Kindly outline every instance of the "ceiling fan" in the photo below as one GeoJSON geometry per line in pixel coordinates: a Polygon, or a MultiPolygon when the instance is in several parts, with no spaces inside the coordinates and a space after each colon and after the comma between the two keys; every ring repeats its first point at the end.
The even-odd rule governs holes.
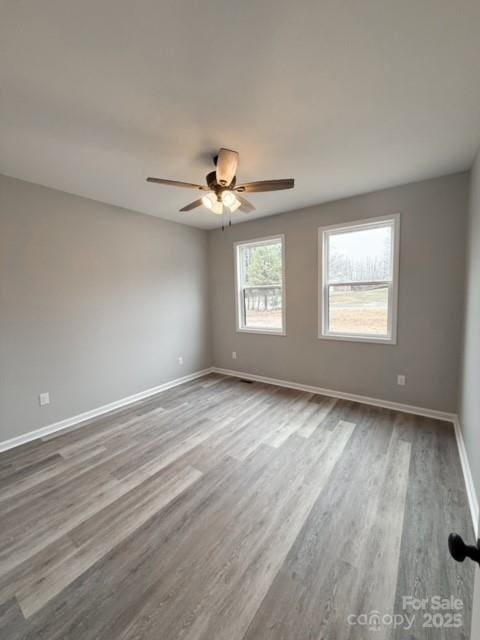
{"type": "Polygon", "coordinates": [[[238,209],[248,214],[256,208],[240,194],[272,191],[290,189],[294,187],[294,179],[285,179],[258,181],[236,185],[236,178],[239,156],[238,152],[221,147],[217,156],[213,158],[216,169],[206,175],[206,185],[178,181],[151,177],[147,177],[147,182],[199,190],[207,193],[179,210],[183,212],[190,211],[202,205],[216,214],[221,215],[226,211],[234,212],[238,209]]]}

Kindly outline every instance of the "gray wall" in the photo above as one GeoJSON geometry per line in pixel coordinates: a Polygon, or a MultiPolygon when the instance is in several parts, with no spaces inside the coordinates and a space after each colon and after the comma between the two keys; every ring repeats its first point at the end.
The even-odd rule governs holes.
{"type": "MultiPolygon", "coordinates": [[[[217,366],[439,410],[456,412],[461,341],[464,282],[464,247],[469,178],[467,172],[381,191],[236,225],[224,232],[214,231],[209,234],[209,249],[214,362],[217,366]],[[401,231],[398,342],[397,346],[323,340],[317,339],[317,230],[318,226],[395,213],[401,212],[401,231]],[[284,233],[286,237],[286,269],[287,337],[244,334],[235,331],[233,249],[233,242],[284,233]],[[396,383],[396,374],[407,375],[407,386],[399,387],[396,383]],[[232,351],[237,351],[238,359],[232,361],[232,351]]],[[[255,203],[261,206],[261,194],[255,203]]]]}
{"type": "Polygon", "coordinates": [[[467,235],[467,254],[464,337],[460,401],[460,418],[466,447],[477,495],[480,496],[480,152],[472,168],[467,235]]]}
{"type": "Polygon", "coordinates": [[[209,366],[211,362],[208,309],[207,240],[206,232],[13,179],[0,176],[0,442],[56,421],[102,405],[209,366]],[[51,405],[40,408],[38,393],[50,391],[51,405]],[[184,366],[178,365],[178,355],[184,356],[184,366]]]}
{"type": "MultiPolygon", "coordinates": [[[[0,176],[0,442],[209,366],[212,362],[223,367],[447,411],[456,411],[461,344],[465,230],[469,174],[459,174],[360,196],[241,224],[224,231],[209,232],[205,232],[6,177],[0,176]],[[393,213],[402,213],[398,346],[326,341],[317,339],[317,226],[393,213]],[[287,337],[238,334],[235,330],[233,273],[233,242],[279,233],[286,235],[287,337]],[[52,404],[41,408],[38,403],[38,393],[49,390],[52,404]],[[407,374],[407,387],[396,386],[396,373],[407,374]],[[178,365],[177,356],[183,355],[185,364],[178,365]],[[236,362],[230,357],[233,350],[239,354],[236,362]]],[[[474,387],[480,361],[472,346],[479,335],[479,172],[476,168],[472,201],[470,240],[476,247],[470,251],[469,304],[467,312],[466,375],[462,400],[465,434],[470,455],[479,450],[478,432],[469,425],[479,423],[474,387]]],[[[478,460],[475,462],[477,485],[480,477],[478,460]]]]}

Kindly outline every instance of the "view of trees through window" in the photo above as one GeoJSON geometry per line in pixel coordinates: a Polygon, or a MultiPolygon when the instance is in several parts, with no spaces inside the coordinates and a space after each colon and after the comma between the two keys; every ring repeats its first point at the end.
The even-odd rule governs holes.
{"type": "Polygon", "coordinates": [[[327,267],[328,299],[328,331],[335,333],[386,336],[389,332],[389,319],[388,315],[390,288],[392,277],[392,251],[393,227],[390,223],[382,226],[328,234],[328,263],[327,267]]]}
{"type": "Polygon", "coordinates": [[[383,281],[391,279],[392,243],[392,226],[384,226],[378,228],[354,231],[347,233],[331,234],[329,244],[329,282],[360,282],[383,281]]]}
{"type": "Polygon", "coordinates": [[[267,243],[263,243],[240,246],[239,251],[240,283],[240,297],[242,320],[242,327],[247,328],[256,328],[274,330],[282,330],[282,306],[283,302],[282,287],[282,243],[280,239],[267,243]]]}
{"type": "MultiPolygon", "coordinates": [[[[394,220],[386,220],[380,223],[365,223],[348,227],[327,229],[323,233],[323,249],[326,255],[323,298],[325,311],[324,320],[324,329],[327,333],[351,336],[369,336],[387,338],[391,335],[390,303],[393,292],[394,220]]],[[[283,328],[284,295],[283,288],[283,237],[268,240],[259,240],[238,244],[236,249],[237,275],[238,324],[240,329],[266,330],[281,332],[283,328]]]]}

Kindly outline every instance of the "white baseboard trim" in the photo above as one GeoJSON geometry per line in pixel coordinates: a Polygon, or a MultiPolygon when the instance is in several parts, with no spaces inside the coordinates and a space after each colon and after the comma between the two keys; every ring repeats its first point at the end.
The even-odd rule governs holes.
{"type": "Polygon", "coordinates": [[[478,539],[479,504],[476,493],[458,416],[455,414],[394,402],[333,390],[257,375],[239,371],[213,367],[213,372],[220,374],[246,379],[298,390],[361,403],[441,420],[453,423],[467,495],[475,535],[478,539]]]}
{"type": "Polygon", "coordinates": [[[469,503],[475,536],[477,540],[479,536],[478,526],[479,520],[479,503],[468,458],[460,422],[458,416],[456,416],[454,422],[455,433],[458,447],[461,464],[469,503]]]}
{"type": "Polygon", "coordinates": [[[170,381],[121,399],[46,426],[5,441],[0,442],[0,452],[13,448],[31,441],[71,427],[90,420],[94,418],[149,397],[171,388],[193,380],[213,372],[213,368],[208,368],[170,381]]]}
{"type": "Polygon", "coordinates": [[[432,418],[444,421],[455,422],[456,414],[399,403],[350,393],[297,383],[280,379],[272,378],[244,372],[214,367],[213,372],[229,376],[233,376],[288,388],[297,389],[303,391],[356,402],[403,412],[432,418]]]}

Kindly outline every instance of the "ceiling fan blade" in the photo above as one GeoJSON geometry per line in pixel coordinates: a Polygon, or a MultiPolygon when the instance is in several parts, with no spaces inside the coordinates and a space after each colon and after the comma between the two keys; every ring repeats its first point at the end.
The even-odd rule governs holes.
{"type": "Polygon", "coordinates": [[[235,192],[248,192],[246,193],[263,192],[290,189],[294,188],[294,179],[281,179],[277,180],[269,180],[247,183],[234,187],[235,192]]]}
{"type": "Polygon", "coordinates": [[[156,178],[152,177],[148,177],[146,180],[147,182],[156,183],[169,186],[173,186],[177,187],[194,189],[205,190],[205,191],[209,189],[207,186],[200,185],[198,184],[178,181],[167,179],[156,178]]]}
{"type": "Polygon", "coordinates": [[[239,154],[235,151],[223,148],[221,148],[217,157],[216,170],[216,175],[217,183],[223,186],[229,186],[236,174],[238,163],[239,154]]]}
{"type": "Polygon", "coordinates": [[[238,195],[237,196],[237,197],[241,204],[239,208],[239,209],[245,213],[249,213],[255,210],[255,206],[246,199],[238,195]]]}
{"type": "Polygon", "coordinates": [[[202,199],[198,199],[188,204],[179,210],[180,212],[184,212],[189,211],[198,207],[202,205],[202,199]]]}

